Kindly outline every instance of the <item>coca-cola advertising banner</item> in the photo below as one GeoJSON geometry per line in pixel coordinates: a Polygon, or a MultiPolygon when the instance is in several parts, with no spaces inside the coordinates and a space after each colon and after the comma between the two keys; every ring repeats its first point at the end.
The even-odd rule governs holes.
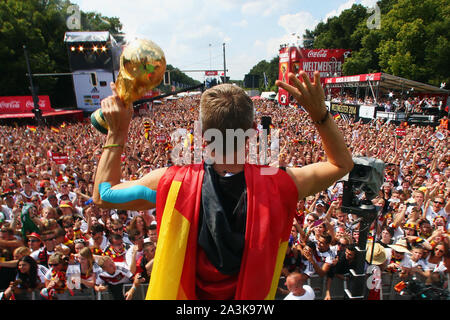
{"type": "MultiPolygon", "coordinates": [[[[4,96],[0,98],[0,114],[10,114],[27,113],[31,112],[34,107],[34,104],[32,96],[4,96]]],[[[49,96],[38,96],[39,100],[39,106],[42,112],[51,112],[55,110],[51,106],[49,96]]]]}
{"type": "MultiPolygon", "coordinates": [[[[311,80],[314,78],[314,72],[319,70],[322,81],[322,86],[324,83],[324,79],[333,76],[341,76],[342,72],[342,68],[345,58],[349,57],[351,53],[351,50],[343,49],[307,49],[295,47],[285,47],[280,49],[279,56],[279,80],[290,83],[287,78],[289,72],[296,74],[299,78],[299,72],[302,70],[306,72],[311,80]]],[[[286,91],[280,88],[278,92],[279,100],[279,104],[286,105],[293,101],[286,91]]]]}

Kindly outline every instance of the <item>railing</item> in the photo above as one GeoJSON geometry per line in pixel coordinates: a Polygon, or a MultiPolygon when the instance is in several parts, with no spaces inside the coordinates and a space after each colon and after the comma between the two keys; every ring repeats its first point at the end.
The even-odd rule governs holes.
{"type": "MultiPolygon", "coordinates": [[[[381,294],[382,300],[408,300],[412,297],[408,294],[402,295],[398,294],[394,289],[395,285],[401,281],[398,275],[385,272],[382,272],[381,277],[381,294]]],[[[108,291],[96,292],[92,289],[84,289],[80,290],[73,290],[73,296],[68,291],[58,296],[58,300],[114,300],[112,294],[108,291]]],[[[323,300],[326,292],[326,284],[327,278],[316,275],[312,275],[307,281],[307,284],[313,288],[316,300],[323,300]]],[[[347,288],[347,282],[336,277],[334,277],[331,284],[330,291],[331,300],[339,300],[348,299],[348,295],[345,291],[347,288]]],[[[16,296],[17,300],[44,300],[39,291],[34,291],[32,292],[27,292],[16,296]]],[[[132,300],[144,300],[148,289],[148,284],[140,284],[135,291],[132,300]]],[[[132,284],[124,284],[122,289],[123,295],[131,288],[132,284]]],[[[286,289],[285,282],[285,278],[281,276],[279,283],[279,287],[286,289]]],[[[281,301],[285,296],[277,294],[276,299],[281,301]]]]}

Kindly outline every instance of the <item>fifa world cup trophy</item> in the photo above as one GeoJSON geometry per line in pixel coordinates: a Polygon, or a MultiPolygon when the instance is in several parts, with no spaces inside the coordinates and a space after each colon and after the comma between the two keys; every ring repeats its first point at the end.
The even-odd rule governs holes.
{"type": "MultiPolygon", "coordinates": [[[[166,61],[164,53],[160,47],[150,40],[140,39],[136,39],[128,44],[124,49],[120,58],[120,66],[118,78],[115,83],[117,90],[119,96],[127,108],[132,108],[132,103],[141,98],[149,91],[159,85],[163,79],[166,68],[166,61]]],[[[97,130],[105,134],[108,132],[108,127],[100,108],[91,114],[91,123],[97,130]]]]}

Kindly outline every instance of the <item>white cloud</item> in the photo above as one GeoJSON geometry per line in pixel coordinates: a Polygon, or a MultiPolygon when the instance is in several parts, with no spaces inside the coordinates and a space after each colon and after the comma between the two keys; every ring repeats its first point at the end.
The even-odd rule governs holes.
{"type": "Polygon", "coordinates": [[[278,25],[282,27],[288,34],[297,33],[298,35],[302,36],[306,29],[313,29],[318,22],[313,16],[310,12],[302,11],[295,14],[288,14],[281,16],[278,20],[278,25]]]}
{"type": "Polygon", "coordinates": [[[324,21],[325,21],[329,18],[336,16],[338,16],[342,13],[341,12],[352,7],[352,5],[356,3],[356,0],[348,0],[348,1],[339,6],[337,9],[331,11],[325,16],[324,21]]]}
{"type": "Polygon", "coordinates": [[[234,22],[233,21],[232,26],[243,28],[244,28],[248,26],[248,21],[245,19],[242,20],[238,22],[234,22]]]}
{"type": "Polygon", "coordinates": [[[256,15],[266,17],[274,15],[278,12],[289,9],[289,4],[292,0],[280,0],[276,1],[270,0],[258,0],[254,1],[251,1],[243,4],[241,9],[242,14],[247,15],[256,15]]]}
{"type": "Polygon", "coordinates": [[[253,2],[244,3],[241,8],[241,12],[244,14],[251,15],[260,15],[262,12],[264,8],[264,3],[261,1],[251,1],[253,2]]]}

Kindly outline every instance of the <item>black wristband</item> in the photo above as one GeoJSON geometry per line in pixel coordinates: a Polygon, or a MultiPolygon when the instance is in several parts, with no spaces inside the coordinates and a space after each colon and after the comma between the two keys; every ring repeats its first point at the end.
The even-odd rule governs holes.
{"type": "Polygon", "coordinates": [[[313,121],[313,124],[316,125],[320,125],[322,124],[328,119],[329,115],[329,111],[330,110],[326,109],[326,113],[324,117],[321,120],[317,121],[313,121]]]}

